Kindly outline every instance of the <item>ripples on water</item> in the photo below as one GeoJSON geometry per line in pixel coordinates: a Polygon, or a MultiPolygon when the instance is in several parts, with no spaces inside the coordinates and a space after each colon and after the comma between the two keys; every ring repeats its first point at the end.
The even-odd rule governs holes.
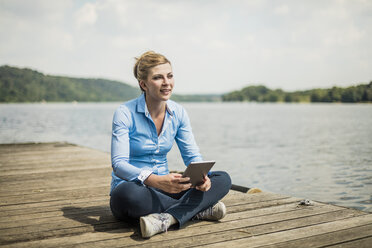
{"type": "MultiPolygon", "coordinates": [[[[264,190],[279,193],[352,207],[372,212],[372,104],[265,104],[243,103],[183,103],[189,114],[196,139],[206,160],[217,160],[215,170],[227,170],[232,177],[233,183],[250,187],[258,187],[264,190]]],[[[119,103],[81,103],[77,104],[63,103],[47,104],[0,104],[0,143],[65,141],[109,152],[110,146],[111,123],[113,111],[118,107],[119,103]]],[[[178,150],[175,145],[168,157],[170,169],[183,170],[184,166],[179,155],[178,150]]]]}

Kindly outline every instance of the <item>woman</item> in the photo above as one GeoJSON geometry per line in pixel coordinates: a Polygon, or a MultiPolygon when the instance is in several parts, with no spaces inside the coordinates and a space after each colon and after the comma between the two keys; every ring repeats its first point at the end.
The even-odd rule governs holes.
{"type": "Polygon", "coordinates": [[[181,174],[169,173],[166,156],[175,141],[179,147],[185,166],[192,162],[202,161],[202,157],[194,139],[187,113],[180,105],[170,100],[174,84],[173,72],[170,61],[162,55],[151,51],[141,55],[137,60],[134,67],[134,74],[138,81],[143,94],[139,97],[123,104],[116,110],[113,120],[111,154],[113,171],[112,176],[110,205],[113,214],[116,218],[127,221],[140,219],[140,225],[142,237],[147,238],[164,231],[171,225],[176,224],[180,227],[190,219],[218,220],[224,217],[226,213],[226,207],[219,200],[228,193],[231,186],[231,180],[227,172],[211,172],[205,177],[202,185],[192,188],[188,178],[182,178],[181,174]]]}

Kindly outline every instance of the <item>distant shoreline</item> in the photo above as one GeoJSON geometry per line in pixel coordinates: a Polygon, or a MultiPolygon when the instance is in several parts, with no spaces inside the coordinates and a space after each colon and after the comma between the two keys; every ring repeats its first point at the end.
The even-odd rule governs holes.
{"type": "MultiPolygon", "coordinates": [[[[71,102],[123,102],[138,97],[141,93],[139,89],[123,82],[101,79],[75,78],[71,77],[47,75],[31,69],[6,66],[0,66],[0,103],[16,103],[71,102]]],[[[173,94],[171,99],[180,102],[256,102],[311,103],[319,102],[328,103],[340,102],[345,103],[372,103],[372,81],[368,84],[362,84],[345,88],[335,87],[327,89],[314,89],[302,91],[288,92],[278,89],[273,90],[261,85],[248,86],[242,89],[223,94],[173,94]]]]}

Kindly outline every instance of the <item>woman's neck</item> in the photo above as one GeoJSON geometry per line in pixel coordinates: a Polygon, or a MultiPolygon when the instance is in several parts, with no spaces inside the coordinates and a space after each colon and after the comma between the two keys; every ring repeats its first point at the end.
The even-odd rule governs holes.
{"type": "Polygon", "coordinates": [[[159,116],[160,116],[165,113],[166,106],[166,102],[164,101],[154,101],[149,97],[145,96],[147,108],[151,116],[151,117],[155,118],[159,116]]]}

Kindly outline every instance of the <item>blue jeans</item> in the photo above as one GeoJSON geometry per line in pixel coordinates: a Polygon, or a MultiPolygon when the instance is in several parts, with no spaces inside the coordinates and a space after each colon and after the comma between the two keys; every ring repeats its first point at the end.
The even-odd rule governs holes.
{"type": "Polygon", "coordinates": [[[135,182],[124,182],[117,186],[111,193],[110,204],[111,210],[114,216],[118,219],[131,222],[136,220],[140,217],[153,213],[168,213],[178,220],[179,226],[180,227],[202,210],[214,205],[228,193],[231,187],[231,181],[230,177],[226,172],[220,171],[215,171],[210,174],[209,177],[211,181],[211,188],[205,192],[200,191],[193,188],[179,193],[174,194],[168,193],[152,187],[147,187],[135,182]]]}

